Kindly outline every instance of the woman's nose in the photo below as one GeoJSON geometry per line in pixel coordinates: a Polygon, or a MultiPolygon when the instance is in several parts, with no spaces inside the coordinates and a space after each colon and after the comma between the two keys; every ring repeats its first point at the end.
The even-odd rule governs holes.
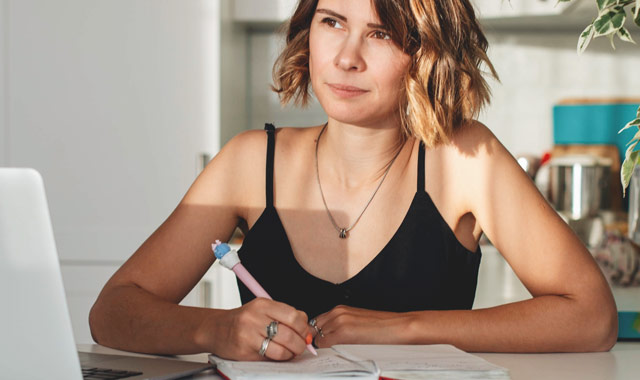
{"type": "Polygon", "coordinates": [[[347,71],[361,71],[365,69],[366,65],[362,55],[362,42],[356,38],[347,38],[343,43],[338,53],[335,58],[335,65],[341,69],[347,71]]]}

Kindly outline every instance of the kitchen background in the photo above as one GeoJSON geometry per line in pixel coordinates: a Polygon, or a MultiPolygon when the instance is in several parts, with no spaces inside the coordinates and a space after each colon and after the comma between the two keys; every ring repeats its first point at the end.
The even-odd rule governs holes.
{"type": "MultiPolygon", "coordinates": [[[[277,97],[269,89],[272,65],[283,39],[276,30],[293,8],[294,0],[57,0],[0,0],[0,166],[28,166],[40,170],[45,183],[77,343],[92,342],[87,321],[88,311],[105,281],[172,211],[209,157],[236,133],[271,122],[279,126],[302,126],[322,123],[326,119],[317,103],[304,110],[280,107],[277,97]]],[[[640,98],[640,75],[634,75],[640,65],[639,47],[618,41],[614,52],[605,38],[596,39],[582,56],[575,53],[579,33],[596,15],[595,0],[578,0],[555,6],[556,0],[475,1],[490,44],[489,55],[501,78],[501,83],[492,82],[493,102],[479,117],[514,155],[529,154],[540,156],[553,147],[552,106],[567,98],[640,98]]],[[[475,308],[527,298],[528,294],[501,258],[486,249],[475,308]],[[500,297],[479,289],[498,289],[500,297]]],[[[233,276],[214,267],[183,303],[192,305],[229,307],[237,302],[237,292],[227,290],[233,276]]],[[[625,288],[617,296],[619,307],[640,310],[640,288],[625,288]]],[[[631,27],[635,41],[640,41],[635,25],[631,27]]],[[[602,128],[619,129],[622,125],[602,125],[602,128]]]]}

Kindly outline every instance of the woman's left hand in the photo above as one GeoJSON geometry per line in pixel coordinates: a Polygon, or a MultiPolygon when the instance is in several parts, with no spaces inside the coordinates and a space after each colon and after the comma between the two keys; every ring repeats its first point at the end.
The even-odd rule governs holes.
{"type": "Polygon", "coordinates": [[[311,329],[315,343],[320,348],[332,346],[336,344],[388,344],[399,343],[402,339],[401,331],[406,330],[406,313],[397,313],[371,310],[339,305],[328,312],[320,315],[315,318],[317,329],[311,329]]]}

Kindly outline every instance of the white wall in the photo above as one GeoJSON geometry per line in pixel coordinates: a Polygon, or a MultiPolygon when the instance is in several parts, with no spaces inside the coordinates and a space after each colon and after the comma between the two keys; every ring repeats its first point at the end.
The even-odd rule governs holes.
{"type": "Polygon", "coordinates": [[[493,95],[492,103],[481,116],[480,120],[486,123],[513,154],[528,153],[540,154],[552,146],[552,106],[562,99],[571,98],[590,98],[639,97],[640,76],[633,74],[640,65],[640,50],[637,45],[616,41],[617,50],[613,51],[607,38],[595,39],[584,54],[578,55],[576,51],[577,34],[570,32],[527,32],[493,33],[488,34],[490,44],[489,56],[498,71],[502,83],[492,83],[493,95]]]}

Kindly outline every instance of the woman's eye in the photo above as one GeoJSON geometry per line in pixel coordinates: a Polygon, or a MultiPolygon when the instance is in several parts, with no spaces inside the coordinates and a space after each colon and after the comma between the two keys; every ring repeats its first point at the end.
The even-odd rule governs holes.
{"type": "Polygon", "coordinates": [[[322,18],[321,23],[327,24],[329,27],[336,28],[342,28],[342,25],[336,20],[332,18],[327,17],[323,19],[322,18]]]}
{"type": "Polygon", "coordinates": [[[386,32],[378,30],[379,31],[374,31],[373,34],[372,34],[374,38],[379,39],[387,40],[391,39],[390,34],[386,32]]]}

